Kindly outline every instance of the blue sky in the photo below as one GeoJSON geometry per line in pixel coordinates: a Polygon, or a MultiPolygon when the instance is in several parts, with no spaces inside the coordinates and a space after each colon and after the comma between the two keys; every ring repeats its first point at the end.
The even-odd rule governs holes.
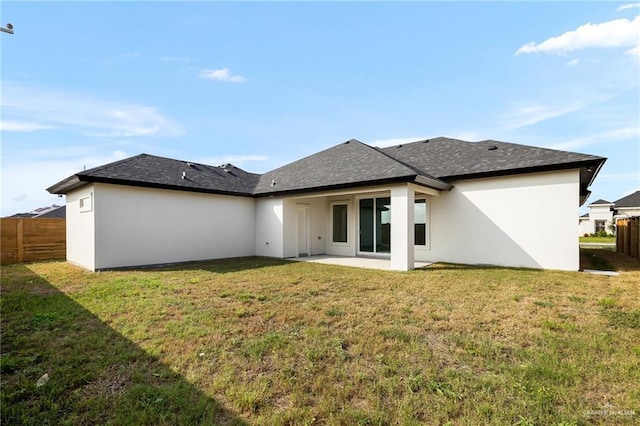
{"type": "Polygon", "coordinates": [[[144,152],[214,165],[231,162],[251,172],[264,172],[352,138],[380,146],[438,136],[449,136],[471,141],[491,139],[600,155],[609,158],[592,187],[590,202],[602,198],[613,201],[640,188],[640,3],[591,2],[579,3],[454,2],[394,3],[366,2],[340,3],[94,2],[7,2],[1,3],[1,25],[13,23],[15,35],[0,33],[1,60],[2,216],[65,201],[47,193],[45,188],[80,170],[144,152]]]}

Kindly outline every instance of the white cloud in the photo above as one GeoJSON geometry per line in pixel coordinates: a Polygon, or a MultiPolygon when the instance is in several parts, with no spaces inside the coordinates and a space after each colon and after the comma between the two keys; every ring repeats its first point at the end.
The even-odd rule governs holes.
{"type": "Polygon", "coordinates": [[[640,137],[640,128],[633,126],[628,126],[610,130],[585,137],[577,138],[549,145],[549,148],[564,150],[571,150],[598,143],[611,142],[620,140],[639,139],[640,137]]]}
{"type": "MultiPolygon", "coordinates": [[[[629,173],[622,173],[602,174],[598,174],[597,179],[603,181],[636,181],[640,182],[640,172],[631,172],[629,173]]],[[[630,191],[622,196],[629,195],[636,191],[630,191]]]]}
{"type": "Polygon", "coordinates": [[[619,6],[617,9],[617,11],[621,11],[636,8],[640,8],[640,3],[631,3],[633,4],[628,4],[619,6]]]}
{"type": "Polygon", "coordinates": [[[637,59],[640,59],[640,44],[626,51],[627,54],[637,59]]]}
{"type": "Polygon", "coordinates": [[[105,100],[73,92],[47,88],[15,85],[3,82],[3,94],[2,101],[3,115],[9,123],[9,130],[17,131],[22,127],[24,131],[51,128],[70,131],[87,136],[115,137],[162,136],[177,136],[184,133],[180,126],[153,107],[105,100]],[[30,126],[14,124],[27,122],[33,124],[30,126]]]}
{"type": "Polygon", "coordinates": [[[0,130],[8,132],[24,132],[26,133],[41,130],[53,128],[53,126],[43,124],[34,122],[25,121],[0,120],[0,130]]]}
{"type": "Polygon", "coordinates": [[[565,65],[570,66],[577,66],[579,63],[579,59],[577,58],[574,59],[565,63],[565,65]]]}
{"type": "MultiPolygon", "coordinates": [[[[46,188],[67,177],[79,171],[119,160],[128,156],[125,152],[116,150],[108,153],[91,152],[90,148],[80,155],[61,157],[48,157],[52,150],[46,149],[41,151],[30,151],[28,155],[20,158],[2,156],[2,197],[1,204],[3,217],[17,213],[31,211],[36,208],[51,205],[55,203],[60,205],[64,199],[48,193],[46,188]]],[[[61,150],[68,153],[75,152],[79,153],[77,148],[72,147],[66,150],[62,147],[61,150]]]]}
{"type": "Polygon", "coordinates": [[[202,78],[215,80],[222,81],[232,82],[236,83],[243,82],[247,80],[245,77],[238,75],[232,75],[228,68],[220,68],[222,69],[210,70],[203,70],[197,75],[202,78]]]}
{"type": "Polygon", "coordinates": [[[269,157],[262,155],[224,155],[226,156],[208,157],[203,157],[196,160],[199,163],[209,165],[216,166],[229,163],[239,166],[245,163],[250,162],[256,162],[267,161],[269,157]]]}
{"type": "Polygon", "coordinates": [[[503,130],[514,129],[529,126],[539,122],[558,117],[571,113],[580,109],[586,105],[586,103],[576,101],[568,104],[555,106],[551,105],[533,104],[520,104],[511,112],[503,116],[502,119],[504,121],[503,130]]]}
{"type": "Polygon", "coordinates": [[[538,44],[534,42],[529,42],[522,46],[516,51],[515,55],[519,55],[525,53],[545,53],[562,55],[572,51],[590,48],[602,48],[631,47],[632,53],[640,43],[640,16],[636,16],[633,20],[625,19],[619,19],[596,24],[588,23],[579,27],[575,30],[566,32],[562,35],[550,38],[538,44]]]}

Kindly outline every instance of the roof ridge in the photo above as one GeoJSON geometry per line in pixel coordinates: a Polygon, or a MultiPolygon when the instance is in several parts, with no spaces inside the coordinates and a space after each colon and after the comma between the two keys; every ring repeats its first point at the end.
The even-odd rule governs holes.
{"type": "Polygon", "coordinates": [[[144,157],[166,160],[178,163],[191,164],[207,168],[222,169],[228,168],[230,166],[244,173],[259,176],[260,174],[249,172],[231,163],[226,163],[222,165],[214,165],[197,162],[188,160],[184,160],[162,156],[145,153],[141,153],[136,155],[112,162],[76,173],[76,175],[86,175],[92,173],[101,171],[111,167],[115,166],[144,157]]]}
{"type": "Polygon", "coordinates": [[[86,175],[86,174],[100,171],[112,166],[122,164],[144,156],[153,156],[145,153],[142,153],[137,155],[118,160],[99,166],[84,170],[74,174],[77,175],[86,175]]]}
{"type": "MultiPolygon", "coordinates": [[[[408,168],[412,171],[419,175],[443,182],[442,180],[431,175],[419,169],[418,168],[396,158],[384,151],[382,148],[370,146],[366,144],[363,144],[379,152],[385,156],[408,168]]],[[[421,141],[411,142],[412,143],[425,143],[423,142],[431,139],[425,139],[421,141]]],[[[403,146],[401,144],[397,146],[403,146]]],[[[390,146],[386,148],[391,148],[390,146]]]]}

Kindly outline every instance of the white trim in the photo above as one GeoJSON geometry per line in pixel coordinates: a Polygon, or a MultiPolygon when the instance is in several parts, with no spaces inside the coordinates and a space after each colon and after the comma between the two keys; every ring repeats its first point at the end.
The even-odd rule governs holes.
{"type": "MultiPolygon", "coordinates": [[[[425,245],[414,244],[415,250],[427,251],[431,249],[431,201],[429,196],[419,195],[415,197],[414,202],[420,200],[425,200],[426,214],[425,239],[425,245]]],[[[414,218],[414,230],[415,228],[415,216],[414,218]]]]}
{"type": "Polygon", "coordinates": [[[79,199],[79,211],[82,213],[89,212],[93,211],[93,192],[92,192],[87,196],[83,197],[79,199]]]}
{"type": "MultiPolygon", "coordinates": [[[[369,252],[361,251],[360,248],[360,201],[363,199],[374,199],[374,208],[375,206],[375,200],[379,198],[390,198],[390,192],[384,192],[379,192],[364,194],[355,197],[355,215],[356,219],[355,223],[356,241],[356,256],[380,258],[386,259],[391,257],[391,252],[386,253],[375,252],[377,251],[369,252]]],[[[375,223],[374,224],[373,230],[374,246],[375,251],[375,243],[377,239],[375,223]]],[[[374,220],[375,218],[375,208],[374,210],[374,220]]]]}

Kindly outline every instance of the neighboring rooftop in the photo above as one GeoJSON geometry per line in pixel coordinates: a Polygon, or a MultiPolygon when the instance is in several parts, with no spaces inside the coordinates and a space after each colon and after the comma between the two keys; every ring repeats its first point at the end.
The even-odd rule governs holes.
{"type": "Polygon", "coordinates": [[[580,169],[580,205],[589,195],[588,188],[606,159],[602,157],[496,141],[470,142],[440,137],[433,139],[385,148],[376,148],[353,139],[261,175],[249,173],[232,165],[216,167],[143,154],[77,173],[47,189],[50,193],[63,194],[92,182],[98,182],[199,192],[249,196],[262,196],[343,188],[397,182],[409,182],[440,190],[451,190],[454,180],[566,169],[580,169]]]}
{"type": "Polygon", "coordinates": [[[640,207],[640,190],[637,191],[614,202],[615,208],[619,208],[640,207]]]}
{"type": "Polygon", "coordinates": [[[590,206],[593,205],[613,205],[614,203],[601,199],[599,199],[589,204],[590,206]]]}
{"type": "Polygon", "coordinates": [[[30,212],[24,213],[18,213],[8,217],[10,218],[65,218],[66,208],[67,207],[54,204],[51,206],[41,207],[34,210],[30,212]]]}
{"type": "Polygon", "coordinates": [[[56,218],[66,218],[66,206],[55,206],[54,204],[53,208],[49,209],[32,217],[35,218],[51,219],[56,218]]]}

